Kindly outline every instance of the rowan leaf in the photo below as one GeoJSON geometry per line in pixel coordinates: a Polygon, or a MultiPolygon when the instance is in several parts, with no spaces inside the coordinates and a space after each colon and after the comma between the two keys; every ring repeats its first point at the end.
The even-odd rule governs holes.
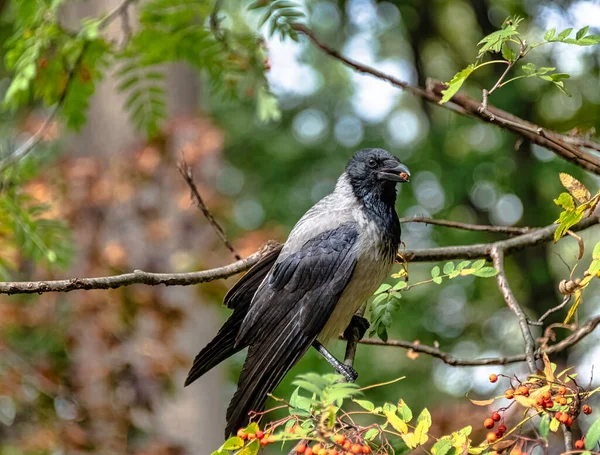
{"type": "Polygon", "coordinates": [[[575,199],[581,203],[585,203],[590,199],[591,195],[588,189],[578,180],[569,174],[565,173],[560,173],[559,176],[560,180],[563,185],[575,199]]]}
{"type": "Polygon", "coordinates": [[[445,90],[442,90],[443,97],[439,102],[439,104],[443,104],[449,101],[460,89],[463,84],[466,80],[476,68],[475,64],[471,64],[453,76],[450,82],[446,83],[447,87],[445,90]]]}

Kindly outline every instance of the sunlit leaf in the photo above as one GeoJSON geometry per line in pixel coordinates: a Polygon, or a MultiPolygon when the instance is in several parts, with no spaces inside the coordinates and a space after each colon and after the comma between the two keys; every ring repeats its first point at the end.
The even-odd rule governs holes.
{"type": "Polygon", "coordinates": [[[446,84],[447,88],[442,91],[443,96],[439,103],[442,104],[447,102],[459,91],[463,84],[466,80],[476,68],[475,64],[471,64],[459,72],[446,84]]]}

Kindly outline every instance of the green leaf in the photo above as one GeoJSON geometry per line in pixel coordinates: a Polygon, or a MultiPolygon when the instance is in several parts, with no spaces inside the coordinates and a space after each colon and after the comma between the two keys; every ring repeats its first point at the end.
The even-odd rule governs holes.
{"type": "Polygon", "coordinates": [[[410,422],[412,420],[413,416],[411,409],[408,406],[405,402],[401,399],[398,404],[397,411],[398,414],[402,420],[406,422],[410,422]]]}
{"type": "Polygon", "coordinates": [[[438,277],[440,274],[440,267],[438,266],[436,266],[432,268],[431,272],[431,276],[434,278],[438,277]]]}
{"type": "Polygon", "coordinates": [[[404,281],[398,281],[393,287],[393,289],[398,290],[405,289],[403,288],[407,287],[407,283],[404,281]]]}
{"type": "Polygon", "coordinates": [[[476,261],[471,265],[471,268],[473,268],[477,270],[482,268],[485,264],[486,260],[485,259],[481,259],[476,261]]]}
{"type": "Polygon", "coordinates": [[[592,258],[595,260],[599,260],[600,258],[600,242],[598,242],[594,247],[592,254],[592,258]]]}
{"type": "Polygon", "coordinates": [[[545,33],[543,38],[547,41],[551,41],[554,37],[556,32],[556,28],[552,28],[545,33]]]}
{"type": "Polygon", "coordinates": [[[455,271],[455,266],[453,262],[448,262],[443,266],[443,270],[444,274],[448,275],[455,271]]]}
{"type": "Polygon", "coordinates": [[[461,71],[455,74],[451,81],[446,84],[447,88],[442,91],[443,96],[439,103],[439,104],[443,104],[449,101],[460,89],[463,84],[466,80],[476,68],[475,64],[471,64],[461,71]]]}
{"type": "Polygon", "coordinates": [[[471,264],[471,261],[462,261],[456,266],[456,270],[459,271],[463,270],[464,269],[471,264]]]}
{"type": "Polygon", "coordinates": [[[358,400],[354,399],[356,400],[352,400],[364,409],[370,412],[371,412],[375,409],[375,405],[371,402],[367,400],[358,400]]]}
{"type": "Polygon", "coordinates": [[[258,439],[254,439],[253,441],[249,443],[249,444],[236,454],[237,455],[257,455],[259,451],[260,447],[260,443],[258,439]]]}
{"type": "Polygon", "coordinates": [[[539,429],[540,433],[540,435],[545,439],[546,439],[548,435],[550,427],[550,415],[545,413],[540,421],[539,429]]]}
{"type": "Polygon", "coordinates": [[[441,284],[443,280],[442,279],[442,278],[438,276],[438,277],[433,278],[433,282],[436,284],[441,284]]]}
{"type": "Polygon", "coordinates": [[[521,68],[523,71],[524,72],[529,75],[533,75],[536,71],[537,68],[535,64],[531,63],[526,63],[528,64],[524,64],[521,68]]]}
{"type": "Polygon", "coordinates": [[[475,272],[474,275],[478,277],[481,277],[486,278],[495,276],[499,272],[493,267],[483,267],[475,272]]]}
{"type": "Polygon", "coordinates": [[[450,450],[453,446],[452,441],[449,439],[444,439],[442,438],[435,443],[431,449],[432,454],[435,455],[446,455],[450,450]]]}
{"type": "Polygon", "coordinates": [[[252,422],[245,428],[244,432],[248,434],[255,434],[258,430],[259,432],[259,427],[257,423],[256,422],[252,422]]]}
{"type": "Polygon", "coordinates": [[[424,425],[425,431],[426,433],[432,425],[432,420],[431,415],[427,408],[424,408],[417,419],[417,425],[425,421],[424,425]]]}
{"type": "Polygon", "coordinates": [[[379,433],[379,429],[377,428],[370,428],[364,435],[364,439],[370,441],[372,441],[379,433]]]}
{"type": "Polygon", "coordinates": [[[374,295],[377,295],[385,292],[391,288],[392,286],[388,284],[385,283],[381,285],[380,286],[375,292],[374,295]]]}
{"type": "Polygon", "coordinates": [[[239,437],[235,436],[228,439],[221,447],[221,449],[226,450],[236,450],[244,446],[244,441],[239,437]]]}
{"type": "Polygon", "coordinates": [[[575,203],[573,197],[568,193],[564,192],[560,194],[558,198],[554,200],[554,203],[560,207],[566,210],[573,210],[575,207],[575,203]]]}
{"type": "Polygon", "coordinates": [[[574,28],[568,28],[559,33],[559,34],[557,37],[558,40],[563,40],[569,36],[573,29],[574,28]]]}
{"type": "Polygon", "coordinates": [[[516,24],[512,24],[514,25],[509,25],[505,28],[496,31],[490,34],[485,37],[477,44],[482,46],[479,50],[478,58],[483,56],[487,51],[495,52],[499,52],[503,44],[510,38],[519,34],[516,28],[516,24]]]}
{"type": "Polygon", "coordinates": [[[502,46],[502,55],[504,59],[510,62],[514,62],[517,56],[517,55],[513,49],[507,44],[509,43],[504,43],[502,46]]]}
{"type": "Polygon", "coordinates": [[[587,33],[589,29],[589,26],[586,26],[577,31],[576,36],[576,40],[578,40],[584,37],[587,33]]]}
{"type": "Polygon", "coordinates": [[[593,450],[600,438],[600,417],[592,424],[587,432],[585,440],[585,448],[588,450],[593,450]]]}

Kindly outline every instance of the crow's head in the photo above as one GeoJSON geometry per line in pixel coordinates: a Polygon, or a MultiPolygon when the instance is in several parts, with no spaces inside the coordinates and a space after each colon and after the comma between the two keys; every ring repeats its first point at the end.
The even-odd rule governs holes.
{"type": "Polygon", "coordinates": [[[383,195],[387,193],[391,190],[394,191],[395,184],[399,182],[403,183],[409,181],[410,173],[407,167],[401,163],[399,159],[382,149],[364,149],[356,153],[349,162],[346,168],[346,172],[356,195],[362,198],[369,194],[378,194],[383,195]]]}

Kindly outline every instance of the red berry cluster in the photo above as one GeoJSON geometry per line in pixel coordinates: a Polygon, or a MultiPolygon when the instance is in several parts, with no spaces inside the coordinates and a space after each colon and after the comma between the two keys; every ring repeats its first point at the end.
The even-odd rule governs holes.
{"type": "Polygon", "coordinates": [[[264,447],[269,444],[276,442],[276,438],[272,435],[266,434],[261,430],[256,431],[256,433],[247,433],[242,429],[238,429],[237,435],[240,439],[245,440],[251,441],[255,439],[259,440],[261,446],[264,447]]]}
{"type": "Polygon", "coordinates": [[[333,436],[333,444],[316,443],[311,448],[304,442],[299,443],[296,447],[296,454],[309,455],[348,455],[371,454],[372,450],[369,445],[360,443],[349,438],[342,434],[337,434],[333,436]]]}
{"type": "MultiPolygon", "coordinates": [[[[499,439],[503,437],[507,429],[506,425],[502,424],[498,426],[495,432],[489,432],[486,438],[488,442],[492,443],[499,439]]],[[[491,414],[492,415],[484,420],[484,427],[487,429],[493,429],[496,423],[501,421],[502,417],[499,412],[496,411],[491,414]]]]}

